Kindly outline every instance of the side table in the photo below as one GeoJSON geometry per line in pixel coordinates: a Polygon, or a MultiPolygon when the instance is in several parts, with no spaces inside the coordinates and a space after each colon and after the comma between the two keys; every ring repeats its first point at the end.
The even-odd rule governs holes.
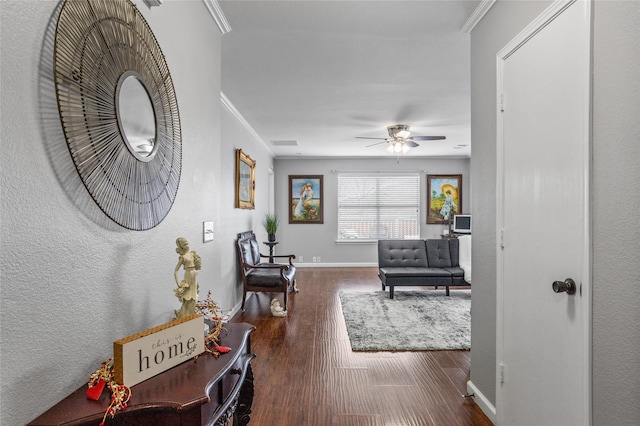
{"type": "MultiPolygon", "coordinates": [[[[252,325],[245,323],[226,323],[221,338],[222,344],[233,349],[217,358],[206,353],[201,354],[196,360],[192,359],[131,387],[132,396],[127,408],[116,413],[113,419],[109,418],[105,424],[112,426],[136,426],[151,425],[174,426],[228,425],[232,421],[234,426],[245,426],[249,422],[254,393],[254,379],[250,362],[256,356],[251,350],[250,335],[256,328],[252,325]]],[[[110,401],[109,392],[105,389],[98,401],[90,400],[86,397],[86,384],[30,423],[29,426],[58,426],[63,425],[86,426],[98,426],[110,401]]]]}
{"type": "Polygon", "coordinates": [[[277,241],[273,241],[275,242],[263,242],[263,244],[267,245],[269,248],[269,263],[274,263],[273,254],[274,246],[278,244],[279,242],[277,241]]]}

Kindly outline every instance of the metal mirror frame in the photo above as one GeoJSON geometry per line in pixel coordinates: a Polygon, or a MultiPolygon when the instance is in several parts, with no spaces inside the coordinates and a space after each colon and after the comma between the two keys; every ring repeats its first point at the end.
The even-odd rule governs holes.
{"type": "Polygon", "coordinates": [[[97,205],[111,220],[128,229],[145,230],[155,227],[166,217],[174,202],[179,186],[182,164],[182,148],[180,120],[176,96],[170,73],[160,46],[143,16],[130,0],[65,0],[58,17],[54,48],[54,72],[57,104],[67,145],[76,168],[84,185],[97,205]],[[131,75],[135,76],[146,90],[153,108],[155,120],[155,138],[151,156],[136,155],[129,146],[118,116],[118,99],[121,81],[131,75]]]}

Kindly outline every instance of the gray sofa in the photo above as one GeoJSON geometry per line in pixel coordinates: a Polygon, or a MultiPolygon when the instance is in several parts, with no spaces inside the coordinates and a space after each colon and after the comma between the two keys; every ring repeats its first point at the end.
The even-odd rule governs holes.
{"type": "Polygon", "coordinates": [[[465,281],[465,273],[459,264],[459,241],[454,238],[450,239],[378,240],[378,258],[379,274],[383,291],[389,286],[390,299],[394,297],[394,287],[399,286],[426,286],[445,287],[448,296],[450,286],[470,286],[469,282],[465,281]]]}

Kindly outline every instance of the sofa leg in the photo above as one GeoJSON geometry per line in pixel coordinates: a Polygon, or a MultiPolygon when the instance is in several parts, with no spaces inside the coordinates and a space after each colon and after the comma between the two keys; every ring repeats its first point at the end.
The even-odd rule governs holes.
{"type": "Polygon", "coordinates": [[[449,296],[450,294],[449,290],[449,286],[446,286],[446,296],[449,296]]]}
{"type": "Polygon", "coordinates": [[[390,295],[390,299],[393,299],[394,297],[394,286],[389,286],[390,295]]]}

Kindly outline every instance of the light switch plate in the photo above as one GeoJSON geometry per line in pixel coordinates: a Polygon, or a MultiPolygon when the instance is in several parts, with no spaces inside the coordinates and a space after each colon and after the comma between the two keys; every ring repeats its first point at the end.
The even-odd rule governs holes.
{"type": "Polygon", "coordinates": [[[207,221],[203,222],[203,242],[208,242],[213,241],[214,237],[214,222],[212,221],[207,221]]]}
{"type": "Polygon", "coordinates": [[[143,0],[144,2],[149,8],[154,7],[160,6],[162,4],[162,0],[143,0]]]}

